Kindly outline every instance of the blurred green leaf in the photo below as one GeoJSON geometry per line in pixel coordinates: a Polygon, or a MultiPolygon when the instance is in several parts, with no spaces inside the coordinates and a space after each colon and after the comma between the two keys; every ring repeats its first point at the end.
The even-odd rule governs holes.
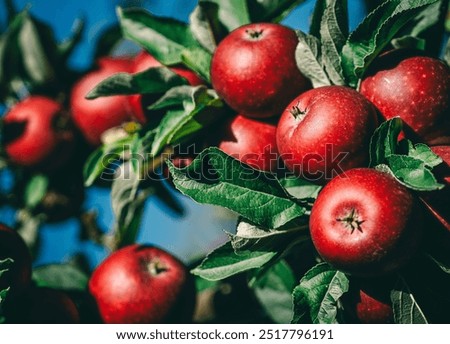
{"type": "Polygon", "coordinates": [[[292,10],[305,1],[306,0],[247,0],[247,5],[250,16],[252,22],[279,22],[285,18],[292,10]]]}
{"type": "Polygon", "coordinates": [[[22,55],[24,66],[32,81],[38,84],[42,84],[53,81],[55,78],[55,70],[51,64],[45,48],[44,43],[41,39],[38,28],[32,18],[28,16],[25,16],[18,38],[18,42],[22,55]]]}
{"type": "Polygon", "coordinates": [[[24,194],[25,205],[32,210],[39,203],[46,194],[48,189],[49,181],[48,177],[44,175],[40,174],[38,175],[34,175],[27,183],[24,194]]]}
{"type": "Polygon", "coordinates": [[[253,286],[254,291],[257,298],[267,313],[275,323],[286,324],[292,320],[293,316],[292,292],[296,284],[296,280],[292,271],[288,264],[282,260],[273,266],[260,278],[256,282],[253,286]]]}
{"type": "Polygon", "coordinates": [[[77,19],[74,24],[74,28],[71,37],[65,40],[61,43],[58,45],[58,49],[59,53],[64,61],[68,59],[81,40],[85,29],[85,23],[83,19],[77,19]]]}
{"type": "MultiPolygon", "coordinates": [[[[92,152],[86,161],[83,169],[84,183],[86,187],[91,186],[113,162],[117,161],[123,158],[124,153],[130,150],[132,142],[137,141],[139,136],[135,134],[108,144],[103,145],[92,152]]],[[[109,171],[109,175],[112,179],[113,171],[109,171]]]]}
{"type": "Polygon", "coordinates": [[[111,76],[96,85],[94,89],[90,91],[86,97],[88,99],[94,99],[98,97],[116,95],[143,94],[157,94],[165,92],[173,87],[187,84],[187,80],[178,75],[166,67],[155,67],[139,73],[134,74],[124,73],[118,73],[111,76]]]}
{"type": "Polygon", "coordinates": [[[194,47],[198,47],[199,43],[197,42],[186,24],[173,19],[157,17],[142,9],[124,9],[118,8],[118,16],[124,37],[130,39],[140,45],[153,55],[157,60],[166,65],[171,65],[183,62],[181,56],[183,51],[187,48],[194,47]]]}
{"type": "Polygon", "coordinates": [[[82,271],[73,265],[67,264],[51,264],[49,265],[41,266],[34,269],[32,277],[38,286],[43,287],[47,287],[66,290],[78,290],[83,291],[87,289],[89,277],[82,271]]]}

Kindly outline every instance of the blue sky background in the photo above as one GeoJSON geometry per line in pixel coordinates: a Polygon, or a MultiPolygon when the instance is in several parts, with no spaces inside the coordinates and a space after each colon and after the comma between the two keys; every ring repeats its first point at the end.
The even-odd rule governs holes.
{"type": "MultiPolygon", "coordinates": [[[[97,38],[102,31],[116,21],[115,7],[119,5],[136,4],[148,9],[157,15],[173,17],[186,22],[197,1],[191,0],[158,0],[138,1],[94,0],[63,1],[59,0],[15,0],[18,9],[24,8],[27,4],[31,4],[31,12],[54,28],[57,39],[62,40],[70,35],[75,18],[83,17],[87,25],[84,37],[70,61],[72,67],[83,70],[91,64],[97,38]]],[[[218,211],[212,207],[199,205],[182,196],[177,196],[186,208],[186,214],[183,218],[177,217],[156,199],[151,197],[147,203],[138,242],[153,243],[171,252],[186,262],[205,254],[226,239],[223,230],[233,231],[235,224],[235,218],[223,210],[218,211]]],[[[63,262],[78,252],[83,252],[88,256],[91,267],[95,266],[108,254],[105,250],[91,243],[81,242],[78,237],[78,223],[74,219],[61,223],[43,226],[40,232],[41,248],[35,262],[36,265],[63,262]]],[[[110,189],[94,187],[87,190],[86,209],[94,209],[98,212],[101,226],[106,229],[112,227],[113,219],[109,193],[110,189]]],[[[283,22],[285,25],[308,32],[309,20],[315,1],[309,0],[297,7],[283,22]]],[[[362,0],[349,0],[350,17],[350,27],[354,28],[364,16],[365,10],[362,0]]],[[[0,213],[2,222],[12,223],[14,213],[10,210],[3,209],[0,213]]],[[[0,23],[4,24],[6,19],[4,9],[0,6],[0,23]]]]}

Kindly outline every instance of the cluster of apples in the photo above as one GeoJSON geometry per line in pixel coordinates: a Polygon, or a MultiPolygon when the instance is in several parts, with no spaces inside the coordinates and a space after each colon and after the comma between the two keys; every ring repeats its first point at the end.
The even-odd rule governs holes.
{"type": "Polygon", "coordinates": [[[357,320],[364,322],[389,322],[394,319],[389,299],[389,289],[383,281],[390,279],[392,273],[404,266],[418,251],[429,210],[439,219],[441,228],[449,234],[448,211],[450,164],[450,82],[449,67],[441,61],[416,51],[400,50],[386,52],[376,59],[364,77],[358,90],[339,85],[334,85],[308,89],[308,81],[299,73],[295,60],[296,35],[290,29],[276,24],[252,24],[235,30],[219,44],[213,57],[211,69],[212,84],[220,96],[239,114],[232,125],[236,132],[237,143],[222,143],[221,147],[242,161],[262,170],[276,172],[279,158],[293,174],[324,185],[312,209],[310,220],[310,230],[313,243],[321,258],[340,270],[361,278],[356,296],[348,298],[357,320]],[[377,126],[383,121],[398,116],[404,121],[405,127],[402,134],[414,142],[425,142],[444,161],[439,168],[440,181],[447,185],[444,190],[419,197],[386,172],[368,168],[370,140],[377,126]],[[262,119],[281,116],[275,125],[262,119]],[[383,285],[384,292],[373,293],[374,285],[383,285]],[[274,160],[272,152],[278,152],[274,160]],[[245,142],[238,149],[239,142],[245,142]]]}
{"type": "MultiPolygon", "coordinates": [[[[442,213],[442,204],[448,202],[450,170],[450,90],[449,67],[439,60],[409,51],[387,52],[375,61],[357,90],[341,85],[326,86],[312,89],[309,80],[300,73],[295,57],[298,40],[295,31],[279,24],[259,23],[246,25],[235,30],[221,41],[214,53],[211,65],[211,84],[218,94],[236,113],[222,128],[218,146],[224,151],[255,168],[276,173],[280,167],[280,161],[294,174],[324,185],[312,209],[310,220],[311,237],[317,251],[323,259],[341,270],[363,278],[388,275],[408,262],[418,249],[423,232],[423,207],[417,195],[399,183],[389,174],[368,168],[370,138],[378,125],[384,120],[400,115],[405,124],[404,135],[414,141],[427,143],[445,161],[440,167],[442,181],[448,186],[426,200],[426,204],[446,223],[449,214],[442,213]]],[[[192,315],[194,292],[189,275],[183,264],[166,252],[151,247],[134,245],[115,251],[95,270],[88,288],[96,300],[103,322],[147,322],[184,321],[192,315]],[[175,309],[187,309],[185,315],[175,309]]],[[[156,99],[142,95],[116,96],[88,100],[84,97],[97,84],[113,74],[121,72],[135,73],[162,65],[148,53],[144,52],[133,58],[104,58],[99,60],[97,70],[89,72],[75,84],[70,97],[70,117],[90,145],[99,146],[106,130],[131,120],[145,124],[148,120],[145,107],[156,99]]],[[[17,134],[7,140],[5,148],[11,161],[24,166],[46,165],[71,144],[74,138],[63,119],[68,116],[59,102],[40,96],[32,96],[16,105],[4,117],[5,126],[17,127],[17,134]]],[[[364,322],[383,322],[392,320],[392,311],[388,303],[372,297],[365,288],[361,287],[357,304],[353,304],[357,318],[364,322]]],[[[178,66],[170,68],[194,86],[207,83],[192,71],[178,66]]]]}

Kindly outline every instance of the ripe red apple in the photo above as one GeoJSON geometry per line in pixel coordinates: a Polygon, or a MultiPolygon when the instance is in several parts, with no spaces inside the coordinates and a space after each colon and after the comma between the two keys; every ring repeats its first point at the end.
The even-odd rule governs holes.
{"type": "MultiPolygon", "coordinates": [[[[155,97],[149,95],[145,96],[139,94],[129,96],[129,101],[132,114],[139,122],[144,123],[147,121],[145,114],[145,107],[156,101],[159,95],[155,97]]],[[[150,68],[160,67],[163,65],[146,51],[142,51],[135,57],[132,72],[136,73],[142,72],[150,68]]],[[[195,86],[204,84],[204,81],[196,74],[192,71],[181,66],[174,66],[170,68],[173,72],[186,79],[190,85],[195,86]]]]}
{"type": "Polygon", "coordinates": [[[376,59],[361,83],[360,92],[375,104],[383,116],[387,119],[400,116],[406,124],[405,133],[414,139],[430,144],[450,144],[450,70],[448,66],[438,59],[424,56],[411,56],[411,51],[396,50],[384,54],[376,59]]]}
{"type": "Polygon", "coordinates": [[[218,145],[218,147],[226,153],[247,164],[257,169],[270,172],[276,172],[278,165],[278,154],[276,142],[276,125],[275,125],[239,115],[226,122],[223,129],[223,134],[218,145]]]}
{"type": "Polygon", "coordinates": [[[357,167],[364,167],[368,165],[370,139],[377,125],[377,116],[375,107],[355,90],[342,86],[324,86],[307,91],[296,98],[288,105],[279,121],[276,134],[278,150],[287,168],[296,174],[311,180],[324,183],[346,170],[357,167]]]}
{"type": "Polygon", "coordinates": [[[99,69],[86,74],[75,84],[71,92],[70,104],[73,118],[74,121],[87,141],[92,145],[97,146],[101,144],[101,136],[106,130],[119,125],[131,119],[127,96],[117,96],[101,97],[91,100],[85,98],[88,93],[99,83],[114,74],[121,72],[131,72],[132,68],[131,60],[123,58],[115,58],[105,57],[98,60],[99,69]]]}
{"type": "Polygon", "coordinates": [[[8,323],[31,324],[69,324],[80,323],[80,318],[78,310],[75,304],[72,300],[65,292],[51,288],[43,287],[36,287],[30,289],[13,303],[7,303],[5,311],[5,316],[8,323]]]}
{"type": "Polygon", "coordinates": [[[174,322],[186,322],[191,319],[195,302],[195,295],[193,282],[185,266],[178,260],[168,253],[156,247],[139,245],[132,245],[121,249],[111,254],[93,273],[89,282],[89,289],[97,303],[101,317],[105,323],[151,323],[174,322]]]}
{"type": "Polygon", "coordinates": [[[64,162],[68,155],[73,143],[73,134],[67,127],[67,118],[65,118],[61,104],[49,98],[41,96],[29,96],[17,104],[8,111],[4,117],[3,122],[3,142],[6,153],[10,161],[18,165],[48,168],[57,166],[64,162]]]}
{"type": "Polygon", "coordinates": [[[330,264],[341,270],[355,275],[370,276],[385,274],[395,270],[404,265],[415,253],[418,247],[422,231],[422,218],[418,202],[412,193],[389,174],[373,169],[359,168],[350,170],[335,178],[322,189],[312,208],[310,220],[310,230],[313,243],[321,257],[330,264]]]}
{"type": "Polygon", "coordinates": [[[25,243],[18,233],[4,225],[0,223],[0,261],[10,257],[14,261],[8,271],[4,272],[0,277],[0,290],[10,287],[10,293],[7,295],[17,295],[24,291],[30,285],[31,279],[31,257],[28,249],[25,243]]]}
{"type": "Polygon", "coordinates": [[[295,61],[295,52],[298,42],[297,34],[289,28],[278,24],[268,23],[256,23],[242,26],[233,31],[220,42],[213,56],[210,70],[212,85],[219,95],[232,108],[237,112],[246,116],[260,118],[279,115],[290,101],[296,96],[310,87],[309,81],[300,72],[295,61]]]}

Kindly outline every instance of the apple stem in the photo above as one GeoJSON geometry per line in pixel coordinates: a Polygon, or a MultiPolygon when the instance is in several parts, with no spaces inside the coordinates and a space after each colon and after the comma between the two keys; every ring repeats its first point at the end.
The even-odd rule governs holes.
{"type": "Polygon", "coordinates": [[[351,233],[352,235],[355,230],[357,230],[362,233],[362,229],[361,225],[366,221],[362,220],[359,220],[359,216],[354,208],[352,208],[350,212],[347,216],[345,216],[342,218],[338,218],[335,220],[342,222],[344,222],[344,224],[347,228],[351,229],[351,233]]]}

